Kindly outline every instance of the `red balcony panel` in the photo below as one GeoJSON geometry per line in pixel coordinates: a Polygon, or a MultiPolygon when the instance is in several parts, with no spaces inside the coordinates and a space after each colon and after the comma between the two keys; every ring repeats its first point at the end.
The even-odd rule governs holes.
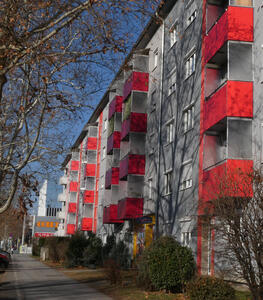
{"type": "Polygon", "coordinates": [[[118,219],[117,217],[118,205],[114,205],[112,204],[108,207],[104,207],[103,222],[105,224],[123,223],[123,221],[118,219]]]}
{"type": "Polygon", "coordinates": [[[146,133],[147,131],[147,114],[143,113],[141,113],[131,112],[129,119],[123,121],[122,126],[121,137],[122,141],[130,132],[137,132],[146,133]]]}
{"type": "Polygon", "coordinates": [[[217,123],[221,120],[226,117],[240,117],[253,118],[253,82],[227,81],[227,83],[218,90],[205,102],[204,113],[204,131],[205,131],[217,123]]]}
{"type": "Polygon", "coordinates": [[[120,144],[121,134],[119,131],[115,131],[108,137],[107,144],[107,152],[108,154],[111,153],[113,149],[118,149],[120,148],[120,144]]]}
{"type": "Polygon", "coordinates": [[[143,214],[143,198],[126,198],[124,199],[123,199],[118,202],[117,217],[118,219],[123,220],[130,219],[134,219],[142,216],[143,214]]]}
{"type": "Polygon", "coordinates": [[[111,187],[111,185],[118,185],[119,183],[119,168],[113,167],[106,172],[105,184],[105,188],[107,189],[111,187]]]}
{"type": "Polygon", "coordinates": [[[92,191],[86,190],[84,193],[83,203],[84,202],[86,204],[94,203],[94,195],[95,195],[94,191],[92,191]]]}
{"type": "Polygon", "coordinates": [[[78,171],[79,169],[79,161],[71,161],[71,170],[74,171],[78,171]]]}
{"type": "Polygon", "coordinates": [[[81,230],[84,231],[92,231],[92,229],[93,219],[91,218],[82,218],[81,225],[81,230]]]}
{"type": "Polygon", "coordinates": [[[224,44],[227,40],[244,41],[249,42],[253,42],[253,8],[233,6],[229,6],[227,10],[221,17],[208,33],[204,40],[205,44],[205,63],[207,63],[216,53],[224,44]]]}
{"type": "Polygon", "coordinates": [[[123,97],[121,96],[115,96],[115,97],[111,102],[109,105],[108,121],[109,120],[110,120],[112,116],[113,116],[115,112],[122,112],[122,103],[123,97]]]}
{"type": "Polygon", "coordinates": [[[147,92],[148,91],[149,83],[149,75],[148,73],[138,72],[132,72],[131,76],[127,79],[124,85],[123,94],[123,100],[125,100],[132,90],[139,91],[147,92]]]}
{"type": "Polygon", "coordinates": [[[112,181],[112,169],[110,169],[106,171],[105,180],[105,187],[106,189],[110,189],[112,181]]]}
{"type": "Polygon", "coordinates": [[[67,227],[67,234],[73,235],[75,232],[75,225],[73,224],[68,224],[67,227]]]}
{"type": "Polygon", "coordinates": [[[203,194],[202,198],[204,202],[206,202],[212,199],[218,198],[222,196],[249,197],[253,195],[252,184],[250,175],[253,167],[253,160],[238,160],[228,159],[223,163],[212,168],[210,170],[204,171],[203,178],[203,194]]]}
{"type": "Polygon", "coordinates": [[[103,224],[109,224],[109,207],[104,207],[103,210],[103,224]]]}
{"type": "Polygon", "coordinates": [[[91,177],[95,176],[96,172],[96,164],[87,164],[86,167],[86,174],[84,175],[91,177]]]}
{"type": "Polygon", "coordinates": [[[76,203],[69,203],[68,210],[69,213],[76,213],[76,203]]]}
{"type": "Polygon", "coordinates": [[[120,161],[119,178],[122,179],[128,175],[144,175],[145,173],[145,155],[139,155],[131,154],[127,156],[122,160],[120,161]]]}
{"type": "Polygon", "coordinates": [[[97,148],[97,138],[95,137],[88,137],[87,144],[87,150],[96,150],[97,148]]]}
{"type": "Polygon", "coordinates": [[[69,191],[72,192],[77,192],[78,190],[78,182],[70,182],[70,184],[69,191]]]}

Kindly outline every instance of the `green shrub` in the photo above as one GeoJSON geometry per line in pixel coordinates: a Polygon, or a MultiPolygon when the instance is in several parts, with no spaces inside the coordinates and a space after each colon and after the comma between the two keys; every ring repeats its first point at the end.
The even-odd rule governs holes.
{"type": "Polygon", "coordinates": [[[116,262],[114,259],[108,259],[105,263],[105,274],[107,278],[110,282],[111,284],[115,284],[123,282],[122,281],[122,276],[121,272],[120,267],[116,262]]]}
{"type": "Polygon", "coordinates": [[[206,299],[213,300],[232,300],[236,299],[235,296],[235,290],[227,283],[221,279],[219,279],[214,277],[204,276],[200,276],[202,277],[198,277],[194,280],[187,283],[186,288],[186,292],[190,299],[191,300],[208,300],[206,299]]]}
{"type": "Polygon", "coordinates": [[[46,238],[40,237],[42,238],[35,238],[33,239],[32,254],[34,256],[40,256],[41,246],[42,248],[45,244],[46,238]]]}
{"type": "Polygon", "coordinates": [[[66,253],[68,248],[69,242],[69,238],[61,237],[50,237],[46,239],[45,245],[49,250],[49,259],[54,262],[58,262],[65,261],[66,257],[66,253]]]}
{"type": "Polygon", "coordinates": [[[115,237],[112,233],[112,235],[107,236],[106,243],[107,244],[103,245],[102,252],[103,257],[103,261],[106,261],[109,257],[110,254],[112,250],[115,245],[116,241],[115,237]]]}
{"type": "Polygon", "coordinates": [[[85,249],[88,245],[88,241],[86,237],[81,233],[79,232],[77,232],[70,238],[68,248],[66,252],[66,265],[67,267],[71,267],[78,266],[83,264],[83,254],[85,249]]]}
{"type": "Polygon", "coordinates": [[[84,249],[83,260],[85,266],[96,265],[101,265],[102,263],[102,243],[101,239],[94,234],[95,233],[90,233],[89,236],[88,240],[88,244],[85,250],[84,249]]]}
{"type": "MultiPolygon", "coordinates": [[[[138,277],[145,278],[150,281],[153,287],[157,290],[164,290],[175,292],[181,292],[187,281],[191,279],[195,273],[195,263],[194,258],[190,249],[186,247],[181,246],[176,240],[171,237],[161,237],[161,238],[153,242],[152,245],[143,252],[141,261],[138,268],[139,273],[138,277]]],[[[149,285],[148,281],[146,285],[149,285]]]]}

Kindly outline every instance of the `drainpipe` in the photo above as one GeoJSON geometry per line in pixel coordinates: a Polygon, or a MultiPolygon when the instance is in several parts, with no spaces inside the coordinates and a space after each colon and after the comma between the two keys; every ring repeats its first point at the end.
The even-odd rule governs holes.
{"type": "Polygon", "coordinates": [[[155,209],[155,238],[156,240],[159,236],[159,206],[160,196],[159,198],[160,192],[160,183],[161,179],[160,172],[161,150],[161,133],[162,115],[162,111],[163,93],[163,89],[164,59],[164,41],[165,43],[164,34],[165,33],[164,20],[159,16],[158,16],[162,21],[162,43],[161,48],[162,54],[161,58],[160,83],[159,105],[159,112],[158,133],[158,145],[157,149],[158,151],[157,172],[157,199],[155,209]]]}

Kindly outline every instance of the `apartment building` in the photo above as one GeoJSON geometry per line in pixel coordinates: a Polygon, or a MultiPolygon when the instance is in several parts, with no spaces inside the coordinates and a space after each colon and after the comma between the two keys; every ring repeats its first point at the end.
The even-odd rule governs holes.
{"type": "Polygon", "coordinates": [[[243,0],[207,0],[167,1],[157,12],[159,23],[154,17],[147,25],[126,60],[72,147],[72,152],[66,158],[63,164],[65,174],[61,179],[65,191],[59,198],[63,203],[64,234],[73,234],[76,230],[93,231],[105,241],[107,236],[113,232],[128,244],[134,256],[159,235],[172,235],[184,245],[191,247],[196,257],[199,273],[212,274],[217,271],[216,242],[215,233],[211,228],[211,221],[204,217],[206,205],[210,200],[208,191],[214,188],[214,178],[230,172],[236,168],[246,170],[263,162],[262,147],[263,138],[262,105],[263,60],[262,5],[261,1],[243,0]]]}

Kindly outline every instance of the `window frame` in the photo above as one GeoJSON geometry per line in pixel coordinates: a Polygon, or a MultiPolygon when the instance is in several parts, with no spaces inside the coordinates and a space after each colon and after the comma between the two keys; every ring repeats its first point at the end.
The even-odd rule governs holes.
{"type": "Polygon", "coordinates": [[[194,128],[195,120],[195,110],[194,103],[191,103],[191,104],[183,109],[183,133],[185,134],[194,128]]]}
{"type": "Polygon", "coordinates": [[[165,187],[164,195],[170,195],[172,192],[172,174],[173,170],[171,169],[164,171],[164,189],[165,187]]]}
{"type": "Polygon", "coordinates": [[[178,20],[176,20],[170,28],[169,32],[169,36],[170,48],[171,48],[177,43],[178,39],[178,20]]]}
{"type": "Polygon", "coordinates": [[[179,191],[183,191],[192,187],[193,185],[193,168],[192,159],[189,160],[185,161],[181,164],[180,176],[181,174],[180,179],[179,191]],[[185,177],[184,174],[184,168],[185,168],[189,165],[190,165],[189,167],[191,171],[190,174],[188,174],[189,170],[187,173],[185,177]]]}
{"type": "Polygon", "coordinates": [[[154,56],[153,57],[153,70],[154,70],[156,69],[158,65],[159,55],[159,51],[158,46],[153,52],[154,56]]]}
{"type": "Polygon", "coordinates": [[[177,87],[177,76],[176,67],[170,72],[168,80],[168,96],[172,95],[175,91],[176,93],[177,87]]]}
{"type": "Polygon", "coordinates": [[[195,73],[196,69],[196,50],[194,49],[186,56],[184,64],[185,65],[184,70],[185,68],[185,79],[187,79],[192,75],[195,73]]]}
{"type": "Polygon", "coordinates": [[[174,140],[174,118],[172,118],[172,119],[165,123],[166,138],[166,142],[165,144],[167,145],[173,142],[174,140]]]}

